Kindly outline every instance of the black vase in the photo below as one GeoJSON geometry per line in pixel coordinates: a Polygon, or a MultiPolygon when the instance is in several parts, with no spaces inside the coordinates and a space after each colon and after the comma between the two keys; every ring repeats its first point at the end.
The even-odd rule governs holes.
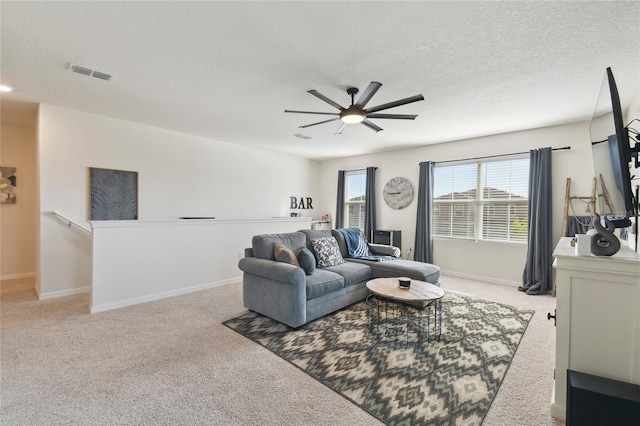
{"type": "Polygon", "coordinates": [[[591,254],[598,256],[610,256],[618,252],[620,248],[620,242],[613,232],[615,230],[615,226],[605,218],[605,227],[601,226],[600,216],[596,213],[593,222],[597,233],[592,236],[591,243],[591,254]]]}

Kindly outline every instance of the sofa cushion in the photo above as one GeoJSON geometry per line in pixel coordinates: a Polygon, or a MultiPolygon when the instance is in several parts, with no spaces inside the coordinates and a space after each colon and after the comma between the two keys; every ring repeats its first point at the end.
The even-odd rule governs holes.
{"type": "Polygon", "coordinates": [[[312,299],[344,288],[344,278],[340,275],[331,271],[322,269],[318,269],[314,274],[306,277],[306,299],[312,299]]]}
{"type": "Polygon", "coordinates": [[[341,264],[327,268],[325,269],[336,273],[344,277],[344,286],[348,287],[361,282],[370,280],[372,276],[371,268],[367,265],[353,262],[345,262],[341,264]]]}
{"type": "Polygon", "coordinates": [[[275,258],[278,262],[282,262],[287,263],[300,267],[300,265],[298,261],[295,253],[290,249],[281,243],[279,242],[274,242],[273,245],[275,258]]]}
{"type": "Polygon", "coordinates": [[[305,247],[303,247],[298,250],[296,254],[299,265],[304,270],[306,275],[311,275],[315,272],[316,268],[316,260],[313,254],[310,250],[305,247]]]}
{"type": "Polygon", "coordinates": [[[339,231],[335,229],[331,231],[332,236],[335,238],[338,243],[339,248],[341,253],[344,258],[348,258],[349,256],[348,245],[347,247],[346,241],[343,234],[339,231]]]}
{"type": "Polygon", "coordinates": [[[271,260],[276,260],[273,248],[273,242],[279,242],[295,252],[300,248],[306,246],[306,239],[305,234],[298,232],[291,232],[293,233],[273,234],[267,234],[257,235],[252,238],[252,245],[254,257],[271,260]]]}
{"type": "Polygon", "coordinates": [[[306,234],[306,242],[307,248],[313,252],[313,248],[311,242],[312,239],[329,237],[328,238],[332,237],[332,232],[329,230],[320,230],[305,229],[298,231],[306,234]]]}
{"type": "Polygon", "coordinates": [[[398,259],[400,258],[401,254],[400,248],[393,246],[389,245],[377,244],[369,244],[370,249],[377,255],[392,256],[398,259]]]}
{"type": "Polygon", "coordinates": [[[407,277],[412,279],[429,282],[435,285],[439,285],[440,269],[437,265],[415,261],[399,259],[381,262],[376,262],[367,260],[350,258],[349,263],[354,262],[368,265],[371,269],[373,278],[392,277],[407,277]]]}
{"type": "Polygon", "coordinates": [[[336,240],[332,237],[325,237],[321,238],[315,238],[311,240],[312,246],[314,251],[318,266],[322,268],[341,264],[345,262],[341,254],[336,240]]]}

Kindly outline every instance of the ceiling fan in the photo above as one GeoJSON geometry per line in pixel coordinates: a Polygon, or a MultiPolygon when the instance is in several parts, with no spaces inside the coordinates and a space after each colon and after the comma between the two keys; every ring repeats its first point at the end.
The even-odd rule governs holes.
{"type": "Polygon", "coordinates": [[[380,88],[382,84],[378,82],[372,81],[360,97],[356,103],[354,103],[354,98],[360,91],[356,88],[352,87],[347,89],[347,93],[351,98],[351,105],[347,108],[344,107],[315,90],[310,90],[307,92],[313,95],[339,110],[339,113],[321,112],[290,110],[285,110],[285,113],[296,113],[326,115],[332,115],[337,117],[330,119],[298,127],[304,128],[334,121],[341,119],[342,123],[335,134],[341,134],[346,124],[355,123],[360,123],[377,132],[384,130],[368,119],[397,119],[414,120],[418,115],[377,113],[380,111],[407,104],[425,99],[421,94],[370,108],[365,108],[366,105],[380,88]]]}

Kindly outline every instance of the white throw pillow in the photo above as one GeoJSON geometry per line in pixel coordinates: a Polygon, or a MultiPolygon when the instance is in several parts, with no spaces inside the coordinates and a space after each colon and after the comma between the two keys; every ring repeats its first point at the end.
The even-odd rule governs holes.
{"type": "Polygon", "coordinates": [[[316,255],[317,262],[319,267],[328,267],[338,265],[344,263],[345,261],[341,254],[337,241],[334,237],[325,237],[321,238],[312,239],[311,242],[312,247],[316,255]]]}

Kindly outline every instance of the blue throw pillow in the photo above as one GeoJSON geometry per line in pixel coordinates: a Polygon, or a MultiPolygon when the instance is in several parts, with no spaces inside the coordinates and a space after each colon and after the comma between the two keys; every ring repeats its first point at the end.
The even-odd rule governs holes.
{"type": "Polygon", "coordinates": [[[296,256],[301,268],[304,270],[306,275],[311,275],[315,272],[316,266],[316,260],[313,254],[310,250],[305,247],[302,247],[297,251],[296,256]]]}

